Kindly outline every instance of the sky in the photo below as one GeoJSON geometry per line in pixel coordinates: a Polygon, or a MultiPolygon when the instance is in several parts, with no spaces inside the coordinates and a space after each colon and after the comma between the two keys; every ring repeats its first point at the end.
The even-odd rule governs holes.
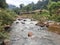
{"type": "MultiPolygon", "coordinates": [[[[32,2],[37,3],[38,0],[7,0],[5,1],[9,4],[15,5],[15,6],[19,7],[20,4],[25,4],[26,5],[32,2]]],[[[39,0],[41,1],[43,0],[39,0]]]]}

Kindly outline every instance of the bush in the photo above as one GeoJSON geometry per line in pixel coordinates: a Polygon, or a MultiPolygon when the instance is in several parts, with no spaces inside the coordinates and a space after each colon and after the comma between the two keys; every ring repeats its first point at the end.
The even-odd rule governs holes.
{"type": "Polygon", "coordinates": [[[14,18],[16,15],[16,13],[15,15],[13,11],[1,10],[0,13],[0,20],[2,20],[2,25],[7,24],[11,24],[14,19],[14,18]]]}
{"type": "Polygon", "coordinates": [[[49,11],[47,10],[42,10],[41,14],[38,14],[38,13],[34,15],[33,16],[32,18],[39,20],[40,20],[44,21],[48,19],[49,15],[49,11]]]}
{"type": "Polygon", "coordinates": [[[7,38],[8,36],[8,31],[7,33],[4,29],[4,25],[6,24],[7,25],[11,25],[16,16],[17,16],[16,13],[11,10],[1,9],[0,10],[0,40],[2,36],[2,38],[7,38]]]}

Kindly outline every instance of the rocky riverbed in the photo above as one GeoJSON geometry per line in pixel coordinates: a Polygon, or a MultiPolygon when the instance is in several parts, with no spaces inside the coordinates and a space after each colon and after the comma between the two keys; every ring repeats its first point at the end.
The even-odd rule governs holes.
{"type": "Polygon", "coordinates": [[[35,25],[39,22],[38,21],[34,21],[28,18],[24,18],[26,19],[18,19],[15,21],[14,22],[11,27],[12,31],[11,29],[10,36],[10,41],[11,45],[60,45],[60,35],[50,32],[46,31],[49,29],[46,27],[42,27],[35,25]],[[29,37],[28,35],[30,31],[31,32],[30,35],[32,36],[29,37]]]}

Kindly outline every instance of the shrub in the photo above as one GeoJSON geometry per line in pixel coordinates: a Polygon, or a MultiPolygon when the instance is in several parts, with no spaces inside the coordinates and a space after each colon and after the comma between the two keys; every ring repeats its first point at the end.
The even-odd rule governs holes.
{"type": "Polygon", "coordinates": [[[16,13],[11,10],[1,9],[0,10],[0,40],[2,36],[2,38],[7,38],[8,36],[8,31],[7,33],[4,29],[4,25],[6,24],[7,25],[11,25],[16,16],[16,13]]]}

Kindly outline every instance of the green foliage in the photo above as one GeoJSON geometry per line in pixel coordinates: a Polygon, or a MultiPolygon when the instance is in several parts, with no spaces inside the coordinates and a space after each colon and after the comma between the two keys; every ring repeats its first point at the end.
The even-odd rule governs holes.
{"type": "Polygon", "coordinates": [[[60,16],[57,16],[56,21],[60,22],[60,16]]]}
{"type": "Polygon", "coordinates": [[[34,10],[35,10],[35,6],[34,2],[31,3],[25,6],[20,5],[20,9],[22,12],[26,11],[24,12],[28,12],[34,10]],[[22,7],[22,8],[21,9],[21,7],[22,7]]]}
{"type": "Polygon", "coordinates": [[[60,0],[50,0],[56,2],[60,1],[60,0]]]}
{"type": "Polygon", "coordinates": [[[8,31],[7,33],[4,29],[4,25],[6,24],[7,25],[11,25],[16,16],[16,15],[12,10],[8,10],[0,9],[0,39],[3,38],[8,38],[8,31]]]}
{"type": "Polygon", "coordinates": [[[32,3],[31,3],[26,6],[23,6],[25,7],[21,9],[24,10],[26,12],[27,10],[27,12],[40,9],[41,10],[45,10],[43,11],[41,12],[43,13],[39,13],[37,10],[37,14],[35,11],[35,13],[32,17],[38,20],[42,20],[46,19],[49,20],[60,21],[60,1],[59,3],[60,0],[49,0],[43,1],[45,0],[41,1],[39,0],[36,4],[32,3]]]}
{"type": "Polygon", "coordinates": [[[17,14],[19,15],[20,13],[20,8],[14,8],[13,11],[17,14]]]}
{"type": "Polygon", "coordinates": [[[13,11],[1,10],[0,14],[0,18],[2,21],[3,26],[4,24],[8,24],[9,22],[9,24],[13,21],[14,17],[16,14],[14,16],[14,12],[13,11]]]}
{"type": "Polygon", "coordinates": [[[41,9],[42,5],[42,2],[39,0],[36,5],[36,9],[41,9]]]}
{"type": "Polygon", "coordinates": [[[51,14],[51,10],[57,7],[58,8],[56,5],[58,5],[58,3],[60,0],[47,0],[43,1],[45,0],[41,1],[39,0],[35,5],[33,2],[25,6],[24,7],[22,3],[20,6],[22,9],[20,9],[28,12],[29,11],[40,9],[47,9],[48,11],[48,6],[51,14]],[[49,3],[49,7],[48,5],[49,3]],[[50,9],[50,7],[51,7],[51,8],[50,9]]]}
{"type": "Polygon", "coordinates": [[[20,4],[20,8],[21,10],[24,6],[24,4],[20,4]]]}
{"type": "Polygon", "coordinates": [[[49,15],[49,11],[47,10],[43,10],[41,14],[37,14],[39,13],[33,15],[32,18],[43,21],[46,20],[48,20],[49,15]]]}
{"type": "Polygon", "coordinates": [[[0,39],[5,39],[5,38],[9,39],[8,36],[9,38],[9,34],[6,32],[0,32],[0,39]]]}
{"type": "Polygon", "coordinates": [[[39,0],[35,5],[34,2],[33,2],[23,7],[22,5],[19,6],[24,8],[20,9],[23,10],[24,10],[28,12],[29,11],[31,11],[39,9],[47,9],[47,7],[49,0],[43,1],[41,1],[39,0]]]}
{"type": "Polygon", "coordinates": [[[50,14],[52,17],[52,14],[57,14],[57,10],[60,9],[60,2],[51,2],[51,5],[50,3],[48,7],[49,9],[50,14]]]}
{"type": "Polygon", "coordinates": [[[6,0],[0,0],[0,8],[6,8],[8,6],[6,2],[6,0]]]}
{"type": "Polygon", "coordinates": [[[59,0],[55,0],[52,2],[51,0],[48,6],[50,17],[49,15],[49,20],[52,20],[60,22],[60,16],[59,12],[60,14],[59,8],[60,10],[60,2],[57,1],[59,0]],[[55,2],[56,1],[58,2],[55,2]]]}
{"type": "Polygon", "coordinates": [[[52,20],[55,21],[60,22],[60,15],[56,16],[58,15],[52,15],[54,16],[50,16],[49,15],[48,20],[52,20]]]}

